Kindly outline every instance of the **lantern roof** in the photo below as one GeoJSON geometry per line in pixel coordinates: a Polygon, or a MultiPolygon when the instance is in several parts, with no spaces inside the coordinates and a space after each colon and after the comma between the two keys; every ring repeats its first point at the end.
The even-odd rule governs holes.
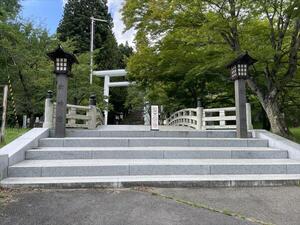
{"type": "Polygon", "coordinates": [[[47,55],[51,60],[55,61],[56,58],[67,58],[70,63],[72,64],[77,63],[77,64],[79,63],[75,55],[71,53],[66,52],[62,47],[63,46],[59,45],[58,46],[54,51],[47,53],[47,55]]]}
{"type": "Polygon", "coordinates": [[[226,66],[228,68],[230,68],[235,65],[242,64],[252,65],[256,63],[257,61],[257,60],[251,57],[248,53],[247,51],[246,53],[242,54],[235,59],[226,66]]]}

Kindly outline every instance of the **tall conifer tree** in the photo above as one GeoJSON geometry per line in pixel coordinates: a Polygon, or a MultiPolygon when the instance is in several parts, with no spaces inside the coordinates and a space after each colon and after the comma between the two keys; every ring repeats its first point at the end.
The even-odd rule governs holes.
{"type": "Polygon", "coordinates": [[[95,22],[95,41],[94,43],[95,49],[100,49],[100,53],[96,57],[96,61],[99,69],[113,69],[118,67],[118,46],[114,35],[112,31],[113,22],[111,16],[108,11],[107,0],[69,0],[65,7],[63,17],[61,21],[57,30],[60,41],[66,41],[69,39],[74,41],[77,54],[89,51],[90,47],[91,22],[90,18],[93,17],[109,21],[108,24],[99,22],[95,22]]]}

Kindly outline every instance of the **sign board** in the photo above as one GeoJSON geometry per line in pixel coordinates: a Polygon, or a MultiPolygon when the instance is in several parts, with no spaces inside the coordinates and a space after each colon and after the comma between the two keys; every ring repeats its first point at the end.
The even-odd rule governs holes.
{"type": "Polygon", "coordinates": [[[158,132],[159,128],[159,107],[156,105],[152,105],[151,108],[151,130],[157,130],[158,132]]]}

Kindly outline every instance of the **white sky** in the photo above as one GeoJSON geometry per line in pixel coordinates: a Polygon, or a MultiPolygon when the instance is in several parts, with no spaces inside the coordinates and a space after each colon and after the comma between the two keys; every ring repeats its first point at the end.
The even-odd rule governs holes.
{"type": "Polygon", "coordinates": [[[120,10],[122,9],[122,5],[124,4],[124,0],[108,0],[108,6],[114,22],[114,26],[113,31],[115,35],[118,42],[119,43],[126,43],[126,41],[128,42],[130,46],[134,46],[134,38],[135,34],[134,30],[130,30],[125,33],[123,33],[123,32],[125,28],[122,18],[120,10]]]}

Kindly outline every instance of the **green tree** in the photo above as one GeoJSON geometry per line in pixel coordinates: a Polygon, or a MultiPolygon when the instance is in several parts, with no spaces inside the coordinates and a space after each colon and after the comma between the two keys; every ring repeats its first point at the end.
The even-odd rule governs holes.
{"type": "Polygon", "coordinates": [[[119,68],[121,69],[125,69],[127,65],[128,60],[133,54],[133,48],[129,46],[128,42],[126,42],[124,46],[124,44],[120,44],[118,48],[119,48],[119,55],[120,53],[119,62],[119,68]]]}
{"type": "Polygon", "coordinates": [[[65,6],[63,18],[62,19],[57,30],[58,34],[59,40],[63,42],[70,40],[74,43],[75,49],[74,48],[75,53],[84,53],[90,51],[91,25],[91,17],[102,19],[108,21],[107,23],[95,21],[94,40],[94,48],[99,50],[97,55],[95,53],[95,66],[98,70],[109,69],[114,69],[118,68],[119,56],[118,44],[112,31],[113,24],[111,16],[108,11],[107,2],[106,0],[70,0],[65,6]]]}
{"type": "MultiPolygon", "coordinates": [[[[128,45],[122,45],[118,46],[116,39],[112,31],[112,27],[113,25],[111,16],[108,11],[107,1],[95,0],[69,0],[64,9],[64,14],[57,30],[58,34],[59,40],[66,43],[75,53],[77,53],[80,60],[80,65],[74,67],[74,76],[70,83],[69,99],[75,104],[82,104],[91,92],[95,93],[100,97],[99,101],[103,100],[102,92],[103,80],[98,78],[94,78],[94,83],[91,87],[88,82],[89,66],[90,34],[91,17],[107,20],[108,23],[95,22],[95,54],[94,52],[95,62],[94,70],[101,70],[122,69],[126,67],[127,58],[131,55],[133,50],[128,45]]],[[[113,115],[114,112],[119,112],[124,110],[124,104],[127,92],[125,88],[114,88],[111,92],[110,102],[115,106],[110,108],[113,115]]]]}
{"type": "MultiPolygon", "coordinates": [[[[128,29],[133,28],[137,30],[136,40],[137,44],[137,53],[130,61],[129,71],[145,83],[148,79],[147,74],[152,79],[160,80],[166,77],[179,76],[179,80],[187,82],[192,77],[195,82],[190,82],[185,88],[196,86],[199,81],[207,76],[217,80],[211,82],[207,78],[196,90],[209,87],[221,87],[228,82],[229,73],[223,69],[228,61],[246,50],[260,61],[251,72],[251,79],[247,82],[250,89],[262,106],[269,120],[273,132],[285,136],[289,135],[281,96],[289,90],[288,86],[294,83],[299,74],[297,73],[298,53],[300,41],[300,32],[299,1],[295,0],[287,1],[277,1],[273,0],[259,1],[237,0],[203,0],[199,1],[181,0],[170,1],[166,0],[150,0],[146,1],[134,0],[126,0],[123,10],[123,18],[128,29]],[[218,76],[223,78],[218,81],[218,76]],[[139,57],[145,60],[138,60],[139,57]]],[[[210,96],[213,103],[221,96],[215,92],[204,93],[206,97],[210,96]]],[[[226,94],[231,93],[230,89],[224,88],[220,92],[226,94]]],[[[176,83],[177,93],[185,89],[176,83]]]]}
{"type": "Polygon", "coordinates": [[[15,18],[15,16],[19,13],[20,7],[19,0],[1,0],[0,5],[0,20],[3,21],[8,20],[6,19],[11,19],[15,18]]]}
{"type": "MultiPolygon", "coordinates": [[[[8,84],[8,77],[10,77],[14,94],[14,99],[16,103],[16,110],[19,117],[25,114],[31,118],[31,124],[32,126],[36,115],[37,116],[43,116],[44,100],[45,96],[48,89],[52,88],[53,80],[53,76],[50,74],[52,69],[51,64],[46,57],[46,52],[53,47],[56,42],[52,40],[44,29],[40,28],[36,28],[30,23],[16,20],[16,17],[20,8],[19,1],[7,1],[5,0],[0,3],[2,14],[0,25],[0,84],[8,84]]],[[[13,112],[12,100],[10,97],[9,102],[9,120],[11,126],[15,123],[13,112]]]]}
{"type": "Polygon", "coordinates": [[[108,23],[95,22],[95,49],[101,48],[108,38],[112,38],[111,37],[112,18],[108,12],[107,1],[97,0],[69,0],[65,6],[64,10],[64,14],[62,19],[57,30],[58,34],[60,40],[64,42],[69,39],[73,40],[76,48],[75,50],[81,53],[89,51],[90,49],[91,17],[107,20],[108,23]]]}

